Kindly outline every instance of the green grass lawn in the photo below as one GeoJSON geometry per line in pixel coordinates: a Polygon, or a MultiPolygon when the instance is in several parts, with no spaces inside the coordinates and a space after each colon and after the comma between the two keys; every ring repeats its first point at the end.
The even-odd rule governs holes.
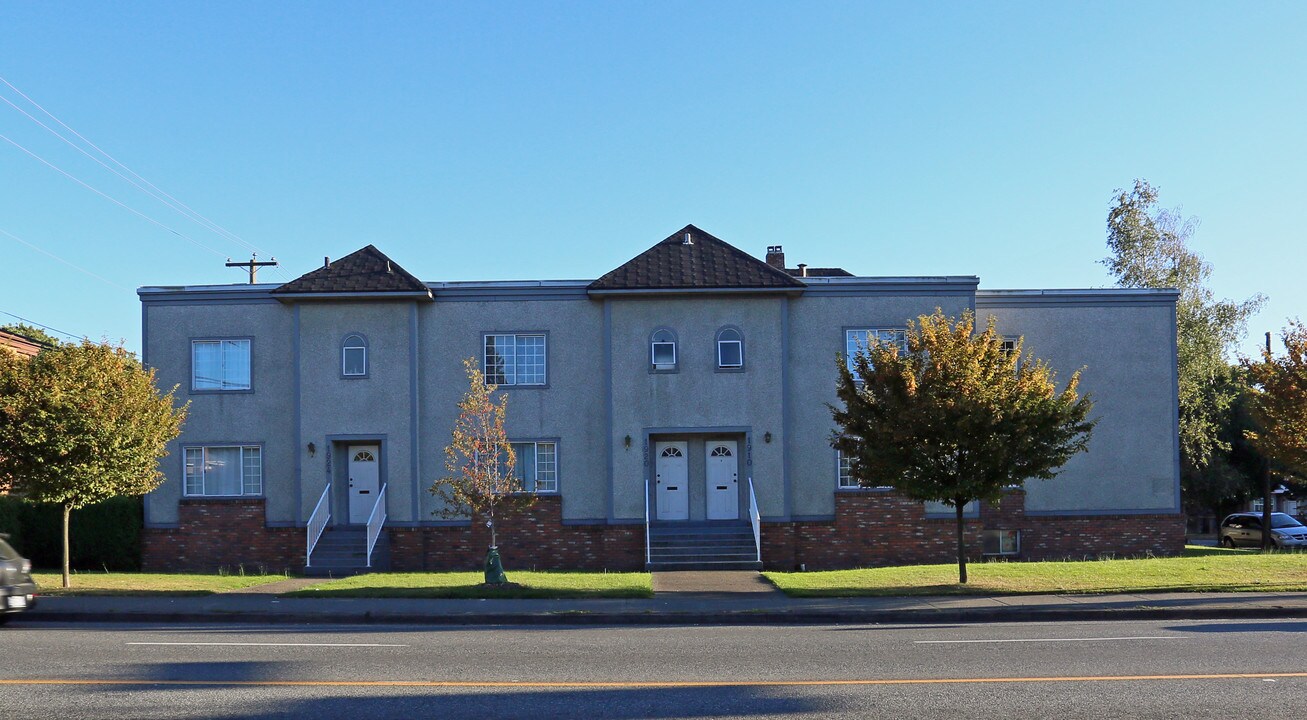
{"type": "Polygon", "coordinates": [[[957,564],[946,564],[799,573],[787,572],[765,572],[765,577],[790,596],[805,597],[1077,593],[1307,591],[1307,552],[1263,553],[1257,551],[1188,546],[1181,557],[1119,560],[1048,562],[989,562],[968,564],[969,583],[957,584],[957,564]]]}
{"type": "Polygon", "coordinates": [[[71,589],[61,588],[62,580],[61,573],[37,571],[32,574],[39,588],[38,593],[45,596],[66,595],[205,595],[259,585],[287,579],[285,575],[163,574],[157,573],[110,572],[75,572],[71,578],[71,589]]]}
{"type": "Polygon", "coordinates": [[[295,597],[433,598],[652,598],[651,576],[647,573],[547,572],[509,571],[508,578],[514,585],[503,588],[496,588],[483,585],[483,572],[381,573],[362,575],[325,582],[287,594],[295,597]]]}

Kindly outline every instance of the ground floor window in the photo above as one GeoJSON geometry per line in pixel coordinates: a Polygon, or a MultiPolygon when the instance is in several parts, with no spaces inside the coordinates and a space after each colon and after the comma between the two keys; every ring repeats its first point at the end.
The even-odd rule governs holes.
{"type": "Polygon", "coordinates": [[[516,458],[516,464],[514,470],[525,492],[548,493],[557,492],[558,488],[557,457],[556,442],[531,441],[533,442],[511,442],[516,458]]]}
{"type": "MultiPolygon", "coordinates": [[[[840,451],[836,449],[837,461],[837,487],[843,489],[855,489],[863,487],[851,474],[851,460],[840,451]]],[[[885,486],[879,485],[874,487],[878,489],[888,489],[892,486],[885,486]]]]}
{"type": "Polygon", "coordinates": [[[217,497],[249,495],[261,495],[263,491],[261,450],[260,446],[201,446],[184,448],[185,468],[185,496],[217,497]]]}
{"type": "Polygon", "coordinates": [[[996,529],[983,531],[983,555],[1017,555],[1020,551],[1020,530],[1003,530],[996,529]]]}

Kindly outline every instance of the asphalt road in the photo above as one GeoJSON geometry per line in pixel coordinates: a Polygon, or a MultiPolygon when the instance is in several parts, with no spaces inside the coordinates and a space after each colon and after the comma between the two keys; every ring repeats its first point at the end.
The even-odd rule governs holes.
{"type": "Polygon", "coordinates": [[[1299,715],[1307,692],[1307,620],[983,624],[941,626],[424,628],[420,627],[37,625],[16,621],[0,631],[0,717],[161,718],[185,717],[388,718],[700,718],[704,717],[1187,718],[1299,715]]]}

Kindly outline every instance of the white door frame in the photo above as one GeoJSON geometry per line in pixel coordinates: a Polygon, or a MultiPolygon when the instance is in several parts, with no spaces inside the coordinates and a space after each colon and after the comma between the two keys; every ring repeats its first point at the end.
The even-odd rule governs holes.
{"type": "Polygon", "coordinates": [[[739,520],[738,453],[738,442],[734,440],[705,440],[704,444],[705,468],[706,516],[708,520],[739,520]]]}
{"type": "Polygon", "coordinates": [[[347,514],[349,525],[366,524],[375,505],[380,488],[380,470],[381,448],[379,443],[347,445],[347,514]],[[355,460],[362,455],[371,459],[355,460]]]}
{"type": "Polygon", "coordinates": [[[677,521],[689,519],[688,457],[688,441],[660,441],[655,444],[654,470],[656,506],[656,519],[677,521]]]}

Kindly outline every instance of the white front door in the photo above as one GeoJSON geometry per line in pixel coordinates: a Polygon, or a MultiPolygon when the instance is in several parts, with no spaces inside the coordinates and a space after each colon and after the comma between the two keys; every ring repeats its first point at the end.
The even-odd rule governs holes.
{"type": "Polygon", "coordinates": [[[687,520],[689,516],[688,507],[688,446],[686,442],[660,442],[655,444],[655,467],[657,520],[687,520]]]}
{"type": "Polygon", "coordinates": [[[352,445],[348,447],[349,495],[349,524],[366,524],[374,507],[379,490],[379,445],[352,445]]]}
{"type": "Polygon", "coordinates": [[[739,518],[739,505],[737,443],[733,440],[710,440],[705,443],[707,498],[706,517],[710,520],[732,520],[739,518]]]}

